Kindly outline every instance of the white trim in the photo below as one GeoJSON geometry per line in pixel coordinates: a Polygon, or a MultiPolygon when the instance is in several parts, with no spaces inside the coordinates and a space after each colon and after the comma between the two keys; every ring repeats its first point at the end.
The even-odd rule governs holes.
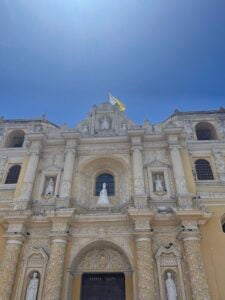
{"type": "Polygon", "coordinates": [[[139,237],[141,238],[136,238],[136,242],[146,241],[151,242],[151,238],[149,237],[150,238],[146,237],[139,237]]]}
{"type": "Polygon", "coordinates": [[[63,239],[55,238],[57,239],[53,239],[52,242],[58,243],[62,243],[67,244],[67,240],[63,239]]]}
{"type": "Polygon", "coordinates": [[[22,243],[22,241],[16,240],[9,240],[5,243],[10,244],[17,244],[21,245],[22,243]]]}

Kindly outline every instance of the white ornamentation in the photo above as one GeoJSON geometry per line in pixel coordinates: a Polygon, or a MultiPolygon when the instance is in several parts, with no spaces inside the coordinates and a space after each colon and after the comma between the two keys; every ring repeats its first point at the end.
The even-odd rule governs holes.
{"type": "Polygon", "coordinates": [[[225,170],[225,163],[222,157],[221,152],[214,152],[215,161],[217,168],[219,172],[224,172],[225,170]]]}
{"type": "Polygon", "coordinates": [[[122,257],[118,251],[111,249],[106,249],[102,248],[104,249],[95,249],[87,253],[86,255],[81,261],[78,266],[78,272],[90,272],[96,271],[94,272],[100,271],[98,272],[105,271],[103,272],[112,271],[110,272],[117,271],[129,271],[130,267],[126,260],[122,257]]]}

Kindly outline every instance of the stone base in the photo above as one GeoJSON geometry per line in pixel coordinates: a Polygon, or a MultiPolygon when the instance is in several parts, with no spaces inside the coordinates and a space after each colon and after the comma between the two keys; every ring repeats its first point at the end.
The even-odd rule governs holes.
{"type": "Polygon", "coordinates": [[[135,208],[142,209],[148,208],[147,197],[147,195],[138,195],[134,196],[134,204],[135,208]]]}
{"type": "Polygon", "coordinates": [[[179,195],[178,198],[178,204],[179,208],[184,209],[191,209],[193,208],[192,197],[191,195],[179,195]]]}
{"type": "Polygon", "coordinates": [[[95,210],[97,212],[111,212],[111,210],[112,206],[110,205],[96,205],[95,210]]]}
{"type": "Polygon", "coordinates": [[[13,205],[13,210],[26,210],[30,208],[31,206],[31,202],[27,200],[21,199],[15,199],[13,205]]]}
{"type": "Polygon", "coordinates": [[[56,208],[58,209],[62,208],[66,208],[70,207],[70,199],[69,197],[67,198],[58,198],[56,201],[56,208]]]}

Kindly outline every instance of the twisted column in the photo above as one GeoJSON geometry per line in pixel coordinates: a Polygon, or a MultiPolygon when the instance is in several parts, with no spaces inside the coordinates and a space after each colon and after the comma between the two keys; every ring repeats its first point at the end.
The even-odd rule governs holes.
{"type": "Polygon", "coordinates": [[[137,262],[138,288],[138,299],[141,300],[154,300],[155,298],[155,294],[154,273],[153,265],[152,252],[151,237],[143,236],[138,236],[136,239],[137,262]]]}
{"type": "Polygon", "coordinates": [[[192,298],[195,300],[209,300],[210,298],[208,287],[203,260],[200,247],[200,234],[197,232],[185,232],[181,235],[183,240],[185,253],[188,266],[191,285],[192,291],[192,298]]]}

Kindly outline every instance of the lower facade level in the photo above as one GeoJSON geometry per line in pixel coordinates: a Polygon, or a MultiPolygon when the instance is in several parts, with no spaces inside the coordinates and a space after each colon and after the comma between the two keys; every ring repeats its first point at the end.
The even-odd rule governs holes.
{"type": "Polygon", "coordinates": [[[201,210],[191,211],[178,211],[162,214],[148,210],[130,208],[127,214],[104,213],[92,215],[75,215],[73,209],[64,209],[50,212],[45,216],[31,216],[28,211],[11,213],[4,219],[5,233],[0,278],[0,299],[9,300],[63,300],[151,300],[166,299],[170,300],[183,299],[206,300],[211,299],[207,281],[207,277],[201,245],[201,228],[212,215],[201,210]]]}

